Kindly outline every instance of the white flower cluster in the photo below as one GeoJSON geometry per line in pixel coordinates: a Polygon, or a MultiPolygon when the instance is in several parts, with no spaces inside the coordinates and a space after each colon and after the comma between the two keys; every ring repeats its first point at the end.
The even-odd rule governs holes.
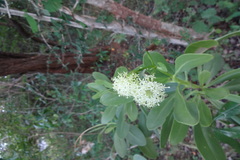
{"type": "Polygon", "coordinates": [[[159,105],[164,99],[166,97],[165,90],[166,87],[161,83],[158,83],[154,81],[155,77],[151,75],[146,75],[141,79],[138,74],[132,73],[133,74],[129,74],[126,72],[120,74],[116,77],[112,79],[113,81],[113,88],[119,95],[120,96],[133,97],[137,104],[151,108],[152,107],[159,105]]]}

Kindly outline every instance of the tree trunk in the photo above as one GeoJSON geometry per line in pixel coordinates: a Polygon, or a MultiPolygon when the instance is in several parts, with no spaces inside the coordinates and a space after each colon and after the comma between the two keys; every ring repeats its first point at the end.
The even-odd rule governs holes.
{"type": "MultiPolygon", "coordinates": [[[[93,72],[95,64],[99,60],[98,56],[96,56],[101,50],[99,49],[91,49],[89,54],[79,55],[71,53],[57,54],[53,54],[49,55],[45,54],[26,54],[22,53],[20,54],[12,53],[0,52],[0,76],[5,76],[7,75],[20,73],[20,74],[36,72],[45,73],[68,73],[72,71],[74,71],[84,73],[89,73],[93,72]]],[[[110,47],[106,47],[102,50],[108,51],[110,52],[110,47]]]]}

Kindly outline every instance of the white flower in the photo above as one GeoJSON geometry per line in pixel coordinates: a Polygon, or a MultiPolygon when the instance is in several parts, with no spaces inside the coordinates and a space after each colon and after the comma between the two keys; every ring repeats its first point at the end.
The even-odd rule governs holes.
{"type": "Polygon", "coordinates": [[[154,77],[148,77],[148,76],[141,80],[137,90],[134,95],[134,100],[140,105],[145,106],[151,108],[160,104],[165,98],[166,97],[165,90],[166,87],[161,83],[156,83],[158,82],[153,81],[154,77]]]}
{"type": "Polygon", "coordinates": [[[166,88],[162,83],[158,83],[154,81],[155,77],[151,75],[146,75],[141,79],[136,73],[129,74],[125,72],[123,73],[118,75],[117,77],[113,78],[113,88],[120,96],[133,97],[137,104],[140,105],[145,106],[150,108],[158,105],[163,101],[166,96],[165,92],[165,88],[166,88]]]}
{"type": "Polygon", "coordinates": [[[120,74],[116,77],[112,79],[113,81],[113,88],[120,96],[124,96],[128,97],[132,96],[132,92],[137,86],[136,82],[138,77],[138,75],[133,73],[133,74],[128,75],[128,73],[126,72],[124,72],[120,74]]]}

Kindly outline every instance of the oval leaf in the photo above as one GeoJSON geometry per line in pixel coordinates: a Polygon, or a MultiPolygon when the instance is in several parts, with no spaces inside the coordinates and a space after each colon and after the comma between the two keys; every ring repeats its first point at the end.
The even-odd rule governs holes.
{"type": "Polygon", "coordinates": [[[113,119],[116,113],[117,107],[115,107],[109,106],[111,107],[107,107],[104,112],[101,118],[101,122],[102,124],[106,124],[107,123],[113,119]]]}
{"type": "Polygon", "coordinates": [[[218,100],[222,99],[230,94],[228,90],[225,88],[208,88],[210,89],[205,89],[204,92],[209,98],[213,99],[218,100]]]}
{"type": "Polygon", "coordinates": [[[221,147],[220,143],[218,141],[215,137],[213,133],[211,132],[210,128],[206,128],[199,126],[201,125],[196,125],[194,128],[194,138],[198,149],[204,158],[206,160],[226,160],[226,157],[222,148],[221,147]]]}
{"type": "Polygon", "coordinates": [[[211,73],[209,71],[205,70],[201,72],[200,73],[198,77],[200,85],[202,85],[202,86],[210,79],[211,75],[211,73]]]}
{"type": "Polygon", "coordinates": [[[142,151],[144,155],[150,159],[156,159],[158,155],[156,146],[154,144],[151,138],[146,138],[147,144],[144,146],[139,146],[139,149],[142,151]]]}
{"type": "Polygon", "coordinates": [[[185,100],[181,94],[179,90],[179,88],[178,88],[175,94],[174,103],[174,119],[180,123],[187,125],[193,126],[197,124],[199,120],[199,117],[194,117],[194,115],[191,110],[190,111],[186,104],[185,100]]]}
{"type": "Polygon", "coordinates": [[[239,69],[235,69],[227,72],[216,78],[215,80],[211,81],[209,85],[207,86],[211,86],[217,84],[218,84],[227,80],[236,79],[240,78],[240,67],[239,69]]]}
{"type": "Polygon", "coordinates": [[[160,137],[160,142],[161,148],[164,148],[167,143],[170,133],[173,122],[173,118],[172,114],[168,116],[162,127],[160,137]]]}
{"type": "Polygon", "coordinates": [[[218,45],[218,42],[215,40],[204,40],[196,42],[195,42],[189,45],[184,52],[185,53],[202,53],[209,49],[218,45]]]}
{"type": "Polygon", "coordinates": [[[129,142],[130,144],[135,145],[141,146],[145,146],[147,142],[146,143],[146,139],[144,135],[139,128],[133,125],[131,125],[130,128],[129,132],[126,138],[129,142]]]}
{"type": "Polygon", "coordinates": [[[93,72],[92,75],[93,76],[95,80],[103,80],[107,81],[111,83],[110,79],[105,75],[99,72],[93,72]]]}
{"type": "Polygon", "coordinates": [[[177,122],[177,121],[174,120],[172,126],[169,138],[170,142],[170,144],[175,145],[176,145],[180,142],[182,142],[186,135],[188,130],[188,126],[177,122]]]}
{"type": "Polygon", "coordinates": [[[178,57],[175,62],[175,75],[179,73],[184,71],[188,71],[193,68],[201,65],[211,60],[212,58],[213,60],[213,56],[209,54],[194,54],[190,53],[188,54],[184,54],[178,57]]]}
{"type": "Polygon", "coordinates": [[[147,127],[149,130],[153,130],[157,128],[162,125],[165,121],[165,120],[171,112],[173,108],[174,100],[174,96],[170,96],[162,102],[160,106],[157,106],[150,110],[150,111],[147,117],[147,124],[146,122],[147,127]]]}
{"type": "Polygon", "coordinates": [[[133,101],[133,99],[129,97],[130,98],[122,97],[124,96],[120,96],[116,93],[112,92],[108,92],[104,94],[103,94],[100,99],[100,101],[103,105],[108,106],[116,106],[128,103],[132,101],[133,101]]]}
{"type": "Polygon", "coordinates": [[[128,102],[125,106],[126,113],[131,121],[135,121],[137,119],[138,115],[138,109],[135,103],[133,102],[129,103],[128,102]]]}
{"type": "Polygon", "coordinates": [[[122,158],[126,155],[127,151],[127,145],[124,139],[123,139],[119,137],[118,136],[115,132],[114,138],[113,136],[114,143],[114,147],[119,156],[122,158]]]}
{"type": "Polygon", "coordinates": [[[212,121],[212,116],[211,111],[205,103],[201,100],[199,103],[198,107],[199,107],[200,118],[200,122],[201,126],[207,127],[211,125],[212,121]]]}
{"type": "Polygon", "coordinates": [[[142,156],[138,154],[136,154],[133,156],[133,160],[148,160],[142,156]]]}

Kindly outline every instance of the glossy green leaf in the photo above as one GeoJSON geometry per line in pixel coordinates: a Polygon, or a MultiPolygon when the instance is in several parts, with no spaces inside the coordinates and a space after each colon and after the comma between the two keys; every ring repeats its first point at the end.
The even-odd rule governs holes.
{"type": "Polygon", "coordinates": [[[211,73],[209,71],[205,70],[204,70],[201,72],[200,73],[198,77],[200,85],[202,85],[203,86],[206,82],[207,84],[207,82],[210,78],[211,77],[211,73]]]}
{"type": "Polygon", "coordinates": [[[107,107],[102,115],[101,119],[101,123],[104,124],[105,124],[112,120],[114,117],[116,113],[117,107],[114,107],[111,106],[107,107]]]}
{"type": "Polygon", "coordinates": [[[221,87],[222,88],[213,88],[205,89],[203,90],[206,95],[210,98],[212,99],[219,100],[224,98],[230,94],[229,92],[230,91],[225,88],[221,87]]]}
{"type": "Polygon", "coordinates": [[[212,114],[210,108],[201,100],[198,105],[200,117],[200,122],[201,126],[206,127],[210,126],[212,122],[212,114]]]}
{"type": "Polygon", "coordinates": [[[193,68],[201,65],[205,63],[206,63],[212,59],[213,59],[213,56],[209,54],[196,54],[190,53],[188,54],[184,54],[178,57],[175,62],[175,75],[179,73],[184,71],[188,71],[193,68]]]}
{"type": "Polygon", "coordinates": [[[240,35],[240,31],[236,31],[231,33],[230,33],[221,37],[214,39],[217,41],[218,41],[229,38],[235,36],[239,36],[240,35]]]}
{"type": "Polygon", "coordinates": [[[146,139],[144,135],[141,130],[137,127],[133,125],[131,125],[130,128],[129,132],[126,138],[130,144],[135,145],[141,146],[145,146],[147,142],[146,143],[146,139]]]}
{"type": "Polygon", "coordinates": [[[93,72],[92,75],[93,76],[95,80],[103,80],[111,83],[110,79],[105,75],[99,72],[93,72]]]}
{"type": "Polygon", "coordinates": [[[197,146],[198,149],[204,158],[206,160],[226,160],[226,157],[222,148],[219,142],[216,138],[212,132],[210,128],[206,128],[199,126],[201,125],[198,125],[194,126],[194,136],[195,142],[197,146]]]}
{"type": "Polygon", "coordinates": [[[216,138],[220,139],[218,140],[224,143],[228,144],[233,148],[234,148],[236,152],[240,153],[240,144],[237,140],[230,137],[226,136],[218,131],[219,130],[214,130],[214,135],[215,133],[216,138]]]}
{"type": "Polygon", "coordinates": [[[146,125],[146,117],[143,112],[140,112],[138,119],[138,126],[141,131],[142,131],[145,136],[146,137],[150,137],[152,135],[152,131],[149,131],[146,125]]]}
{"type": "Polygon", "coordinates": [[[127,154],[127,145],[124,139],[123,139],[119,137],[118,136],[115,132],[113,139],[114,141],[114,147],[119,156],[122,158],[127,154]]]}
{"type": "Polygon", "coordinates": [[[223,99],[226,99],[230,101],[235,102],[239,104],[240,104],[240,96],[232,94],[230,94],[223,99]]]}
{"type": "Polygon", "coordinates": [[[29,24],[32,31],[34,33],[38,32],[38,25],[35,19],[27,14],[25,14],[25,17],[28,23],[29,24]]]}
{"type": "Polygon", "coordinates": [[[155,107],[151,109],[147,117],[147,124],[146,122],[147,127],[149,130],[153,130],[159,127],[163,124],[165,120],[171,112],[173,108],[174,104],[174,96],[171,96],[169,97],[163,101],[160,105],[155,107]]]}
{"type": "Polygon", "coordinates": [[[213,40],[204,40],[196,42],[195,42],[189,45],[188,46],[185,50],[184,53],[203,53],[207,50],[218,45],[219,45],[217,41],[213,40]]]}
{"type": "Polygon", "coordinates": [[[111,124],[109,125],[108,125],[104,132],[106,134],[107,134],[113,131],[116,127],[116,125],[115,124],[111,124]]]}
{"type": "Polygon", "coordinates": [[[115,70],[114,77],[116,77],[120,74],[118,73],[128,72],[128,69],[126,67],[120,66],[122,67],[119,67],[115,70]]]}
{"type": "Polygon", "coordinates": [[[130,124],[128,124],[125,120],[125,115],[124,110],[123,108],[118,118],[118,120],[116,126],[116,132],[120,138],[125,138],[129,133],[130,128],[130,124]]]}
{"type": "Polygon", "coordinates": [[[218,116],[216,116],[214,120],[226,120],[236,115],[240,114],[240,104],[232,102],[229,102],[225,104],[220,111],[219,110],[218,116]]]}
{"type": "Polygon", "coordinates": [[[129,97],[130,98],[122,97],[124,96],[120,96],[116,93],[112,92],[106,92],[105,95],[104,93],[100,99],[100,101],[103,105],[108,106],[116,106],[128,103],[133,101],[133,99],[129,97]]]}
{"type": "Polygon", "coordinates": [[[182,142],[186,135],[188,130],[188,126],[177,122],[177,121],[174,120],[172,125],[170,134],[169,138],[170,144],[175,145],[176,145],[180,142],[182,142]]]}
{"type": "Polygon", "coordinates": [[[214,129],[219,131],[217,132],[219,132],[226,136],[237,139],[240,139],[240,127],[234,127],[230,128],[218,129],[214,129]]]}
{"type": "Polygon", "coordinates": [[[156,159],[158,155],[156,146],[154,144],[152,139],[150,138],[146,138],[146,142],[147,142],[145,146],[139,146],[139,148],[147,158],[152,159],[156,159]]]}
{"type": "Polygon", "coordinates": [[[170,133],[173,122],[173,116],[171,113],[167,118],[162,127],[160,137],[160,144],[161,148],[164,148],[166,146],[170,133]]]}
{"type": "Polygon", "coordinates": [[[195,117],[195,113],[197,108],[198,107],[192,106],[196,108],[190,108],[190,106],[187,106],[185,100],[179,90],[179,88],[178,88],[175,94],[174,103],[174,119],[180,123],[187,125],[193,126],[197,124],[199,120],[199,117],[195,117]]]}
{"type": "Polygon", "coordinates": [[[221,75],[212,81],[210,82],[208,86],[212,86],[213,85],[218,84],[227,80],[237,79],[240,78],[240,67],[239,69],[235,69],[227,72],[221,75]]]}
{"type": "Polygon", "coordinates": [[[231,81],[225,84],[223,87],[231,91],[240,91],[240,78],[238,79],[234,79],[231,81]]]}
{"type": "Polygon", "coordinates": [[[211,74],[211,79],[215,77],[219,72],[220,71],[221,71],[225,63],[224,59],[221,57],[223,56],[217,53],[214,54],[211,54],[215,57],[210,61],[208,62],[203,65],[203,70],[206,70],[210,72],[211,74]]]}
{"type": "Polygon", "coordinates": [[[138,109],[135,103],[134,102],[130,102],[130,103],[125,104],[125,110],[128,117],[131,121],[135,121],[137,119],[138,115],[138,109]]]}
{"type": "Polygon", "coordinates": [[[138,154],[136,154],[133,156],[133,160],[148,160],[142,156],[138,154]]]}

